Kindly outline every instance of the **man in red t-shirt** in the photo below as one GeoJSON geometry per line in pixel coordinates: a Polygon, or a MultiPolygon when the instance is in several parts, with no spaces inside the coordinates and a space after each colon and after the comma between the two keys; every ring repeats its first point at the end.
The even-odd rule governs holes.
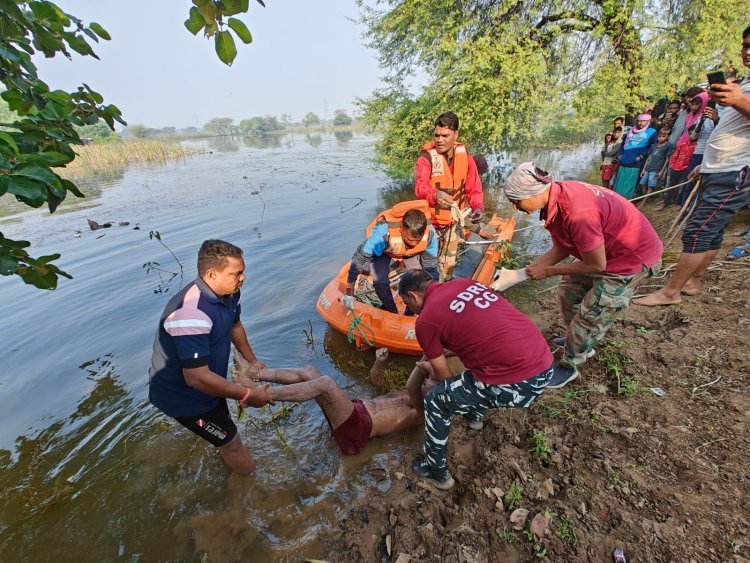
{"type": "Polygon", "coordinates": [[[447,442],[452,414],[464,415],[472,429],[481,429],[483,416],[489,408],[527,407],[544,389],[552,375],[553,357],[543,336],[535,324],[496,293],[477,281],[469,279],[458,279],[440,284],[433,281],[429,274],[421,270],[408,270],[399,283],[399,294],[412,311],[419,314],[415,328],[416,336],[427,360],[418,363],[407,384],[414,407],[420,410],[419,394],[415,398],[412,390],[420,388],[426,374],[439,385],[424,397],[425,427],[424,458],[413,465],[414,473],[443,489],[452,488],[454,481],[447,469],[447,442]],[[454,377],[446,361],[446,349],[456,354],[467,369],[454,377]]]}
{"type": "Polygon", "coordinates": [[[578,376],[577,367],[594,354],[594,348],[610,328],[619,312],[627,308],[639,284],[647,277],[659,272],[663,244],[646,217],[630,202],[613,191],[578,181],[554,182],[546,172],[529,162],[520,165],[512,172],[504,187],[505,193],[515,208],[528,214],[538,211],[553,240],[553,248],[527,266],[525,273],[534,280],[559,275],[564,276],[557,290],[563,319],[568,328],[565,336],[552,341],[565,349],[563,359],[555,368],[555,375],[547,387],[560,388],[578,376]],[[558,264],[570,255],[576,259],[572,263],[558,264]]]}
{"type": "Polygon", "coordinates": [[[432,208],[431,220],[440,240],[439,255],[440,259],[440,280],[451,279],[456,264],[458,244],[464,240],[463,217],[456,217],[461,212],[471,210],[470,221],[477,224],[482,218],[484,209],[482,187],[476,160],[470,157],[464,144],[458,141],[459,120],[455,113],[449,111],[440,115],[435,122],[434,131],[434,140],[423,145],[415,167],[415,193],[416,197],[427,201],[432,208]]]}

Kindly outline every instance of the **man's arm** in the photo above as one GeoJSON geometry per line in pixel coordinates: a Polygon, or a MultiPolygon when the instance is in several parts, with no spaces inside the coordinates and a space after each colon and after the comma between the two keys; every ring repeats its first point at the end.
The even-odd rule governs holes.
{"type": "Polygon", "coordinates": [[[417,362],[408,379],[406,385],[407,392],[412,405],[417,412],[422,414],[424,410],[424,393],[422,387],[429,374],[429,372],[424,368],[423,364],[428,364],[424,360],[424,355],[423,359],[417,362]]]}
{"type": "MultiPolygon", "coordinates": [[[[246,395],[248,388],[238,384],[230,382],[223,377],[211,371],[207,365],[194,368],[183,368],[183,373],[186,383],[197,390],[212,396],[231,399],[242,400],[246,395]]],[[[268,385],[253,388],[244,403],[254,407],[260,407],[272,401],[268,395],[268,385]]]]}
{"type": "Polygon", "coordinates": [[[547,266],[537,266],[531,265],[527,266],[526,271],[530,278],[535,279],[542,279],[553,276],[560,275],[581,275],[599,273],[603,272],[606,268],[607,263],[604,244],[589,252],[581,252],[582,260],[573,262],[569,264],[563,264],[547,266]]]}
{"type": "Polygon", "coordinates": [[[474,159],[469,156],[468,158],[467,175],[465,187],[465,193],[472,211],[477,209],[484,211],[485,208],[483,200],[483,194],[481,180],[474,159]]]}
{"type": "Polygon", "coordinates": [[[235,347],[250,365],[251,368],[259,369],[265,367],[265,363],[259,362],[251,347],[244,327],[241,321],[237,321],[232,327],[231,332],[231,340],[235,347]]]}
{"type": "Polygon", "coordinates": [[[454,376],[447,362],[445,355],[444,354],[429,360],[430,378],[439,383],[454,376]]]}
{"type": "Polygon", "coordinates": [[[750,97],[743,92],[739,84],[735,83],[721,84],[716,83],[711,85],[709,92],[709,97],[723,106],[729,106],[736,110],[746,118],[750,120],[750,97]]]}
{"type": "Polygon", "coordinates": [[[386,223],[379,223],[374,226],[369,238],[356,249],[351,261],[347,279],[347,286],[346,295],[353,295],[354,284],[358,276],[364,269],[367,264],[371,263],[374,257],[381,256],[385,250],[387,246],[385,238],[388,231],[388,227],[386,223]]]}
{"type": "Polygon", "coordinates": [[[547,267],[552,266],[558,263],[569,256],[569,253],[553,242],[553,247],[548,251],[526,267],[525,270],[528,276],[532,279],[544,279],[541,277],[535,277],[539,274],[544,271],[547,267]]]}

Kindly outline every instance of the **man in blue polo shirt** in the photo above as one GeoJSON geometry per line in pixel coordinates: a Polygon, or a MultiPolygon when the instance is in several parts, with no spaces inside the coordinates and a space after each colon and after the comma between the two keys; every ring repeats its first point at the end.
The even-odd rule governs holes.
{"type": "Polygon", "coordinates": [[[240,318],[240,289],[245,279],[245,265],[240,248],[221,240],[207,240],[202,244],[198,256],[198,278],[183,289],[169,301],[161,317],[155,340],[149,377],[149,398],[152,404],[190,430],[215,445],[225,462],[237,473],[249,474],[255,471],[255,464],[242,443],[236,427],[230,416],[226,399],[237,399],[241,405],[260,407],[272,401],[267,392],[268,385],[251,389],[227,380],[231,343],[256,370],[265,367],[256,357],[250,345],[240,318]]]}

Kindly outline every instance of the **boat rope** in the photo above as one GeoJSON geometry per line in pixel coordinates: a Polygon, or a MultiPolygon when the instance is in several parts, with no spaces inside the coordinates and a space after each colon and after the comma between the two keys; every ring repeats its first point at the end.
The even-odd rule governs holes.
{"type": "Polygon", "coordinates": [[[370,326],[363,322],[360,316],[355,315],[349,327],[348,336],[348,342],[351,343],[355,342],[356,338],[355,330],[361,337],[368,346],[374,348],[375,346],[375,334],[373,330],[370,326]],[[372,342],[368,337],[363,329],[363,327],[370,331],[372,335],[372,342]]]}

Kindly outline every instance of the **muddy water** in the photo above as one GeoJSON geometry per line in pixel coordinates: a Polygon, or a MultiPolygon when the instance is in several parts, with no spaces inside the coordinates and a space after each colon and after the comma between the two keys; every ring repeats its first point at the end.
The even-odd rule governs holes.
{"type": "MultiPolygon", "coordinates": [[[[388,472],[420,440],[420,432],[375,440],[359,455],[345,458],[335,449],[316,405],[296,405],[287,413],[254,411],[239,427],[260,468],[253,478],[232,477],[208,446],[157,412],[147,402],[147,372],[152,341],[159,314],[170,297],[195,276],[195,255],[200,242],[207,237],[227,239],[245,248],[248,278],[243,291],[243,320],[257,354],[270,366],[311,364],[335,378],[352,396],[373,396],[374,390],[364,381],[374,355],[355,351],[343,336],[328,329],[314,311],[319,290],[351,254],[373,214],[399,190],[367,163],[372,155],[372,139],[360,136],[296,135],[265,144],[252,139],[206,144],[207,154],[156,168],[127,170],[90,191],[95,195],[54,215],[3,208],[0,229],[6,236],[30,238],[35,254],[62,252],[61,267],[76,277],[52,292],[35,291],[14,279],[0,278],[4,327],[0,371],[0,560],[88,560],[125,561],[180,560],[245,561],[324,556],[321,532],[334,526],[364,488],[389,488],[388,472]],[[89,231],[86,219],[114,223],[110,229],[89,231]],[[148,235],[157,230],[169,250],[148,235]],[[303,333],[312,327],[313,342],[303,333]]],[[[595,147],[584,147],[539,158],[541,164],[569,178],[591,170],[595,147]]],[[[543,251],[547,243],[543,230],[519,231],[519,252],[532,254],[543,251]]],[[[492,160],[498,179],[509,167],[507,155],[492,160]]],[[[517,301],[531,303],[536,288],[517,293],[517,301]]],[[[536,224],[536,218],[520,218],[519,228],[536,224]]],[[[493,186],[487,187],[489,201],[500,200],[493,186]]],[[[406,367],[412,359],[396,359],[406,367]]]]}

